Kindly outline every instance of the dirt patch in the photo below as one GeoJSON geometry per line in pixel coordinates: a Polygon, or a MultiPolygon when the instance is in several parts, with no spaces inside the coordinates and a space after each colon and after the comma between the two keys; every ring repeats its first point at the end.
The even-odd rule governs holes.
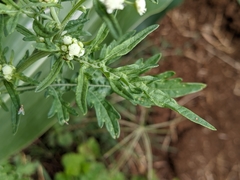
{"type": "MultiPolygon", "coordinates": [[[[171,140],[171,146],[177,148],[177,153],[166,152],[164,153],[158,150],[154,150],[154,154],[161,158],[161,165],[155,163],[155,168],[158,173],[159,178],[168,180],[177,177],[182,180],[236,180],[240,179],[240,110],[240,67],[239,63],[240,53],[240,7],[236,0],[186,0],[181,6],[168,13],[168,15],[161,21],[159,30],[152,35],[152,42],[159,47],[160,52],[163,52],[164,60],[157,71],[162,72],[168,70],[174,70],[178,77],[182,77],[184,81],[201,82],[207,84],[207,88],[197,94],[187,96],[179,100],[184,105],[205,119],[216,127],[217,131],[214,132],[188,121],[180,122],[176,128],[177,138],[171,140]]],[[[172,113],[155,107],[155,114],[159,114],[159,116],[153,116],[153,121],[158,122],[163,121],[161,114],[169,114],[164,116],[165,120],[171,119],[172,113]]]]}

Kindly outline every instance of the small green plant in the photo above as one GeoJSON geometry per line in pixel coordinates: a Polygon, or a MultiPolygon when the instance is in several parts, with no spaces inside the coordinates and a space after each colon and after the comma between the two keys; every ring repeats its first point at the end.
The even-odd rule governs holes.
{"type": "MultiPolygon", "coordinates": [[[[44,97],[50,99],[51,106],[47,113],[49,118],[56,116],[61,125],[68,124],[70,114],[75,115],[81,114],[86,115],[91,107],[95,109],[98,124],[101,129],[104,125],[113,138],[118,138],[120,134],[120,128],[119,123],[120,115],[109,101],[109,96],[115,93],[134,104],[146,107],[157,106],[174,110],[190,120],[212,130],[216,130],[212,125],[188,109],[178,104],[174,99],[203,89],[206,85],[199,83],[183,83],[181,78],[173,78],[175,72],[169,71],[154,75],[145,75],[146,72],[157,66],[162,54],[159,53],[145,59],[137,59],[134,63],[116,67],[115,63],[120,61],[122,56],[126,55],[152,32],[157,29],[159,25],[151,25],[140,31],[133,30],[129,31],[123,31],[124,27],[120,26],[121,17],[119,12],[124,9],[130,14],[138,14],[138,18],[148,12],[146,6],[152,4],[157,7],[166,3],[155,0],[148,1],[142,0],[95,0],[89,1],[81,0],[75,1],[39,0],[20,0],[16,2],[12,0],[3,0],[0,4],[0,55],[0,95],[1,93],[0,104],[3,110],[11,109],[11,121],[13,133],[17,133],[21,116],[31,113],[25,106],[21,98],[22,94],[31,91],[41,98],[44,91],[44,97]],[[15,54],[14,49],[3,42],[13,34],[18,32],[22,36],[23,40],[31,44],[23,57],[15,54]],[[35,64],[43,57],[49,63],[44,67],[52,69],[40,78],[41,72],[35,64]],[[97,14],[101,18],[99,25],[90,32],[89,24],[97,14]],[[66,1],[70,7],[69,11],[62,16],[61,8],[66,1]],[[10,109],[4,100],[8,98],[7,93],[11,100],[10,109]],[[22,19],[31,22],[26,29],[26,24],[22,23],[22,19]],[[70,103],[74,100],[78,106],[78,110],[70,103]],[[26,72],[35,71],[34,75],[26,72]],[[67,98],[70,93],[73,98],[67,98]]],[[[36,114],[43,114],[40,108],[36,114]]],[[[34,111],[39,104],[35,104],[34,111]]],[[[43,132],[44,127],[38,131],[43,132]]],[[[31,103],[30,97],[27,103],[31,103]]]]}
{"type": "Polygon", "coordinates": [[[77,149],[78,149],[78,153],[68,153],[62,156],[62,164],[64,168],[64,171],[62,172],[57,173],[54,179],[57,180],[66,180],[75,179],[88,180],[92,179],[105,180],[110,180],[114,179],[119,180],[123,180],[126,178],[125,177],[121,172],[117,171],[113,171],[105,167],[106,166],[102,163],[97,161],[97,159],[101,157],[100,154],[100,148],[97,142],[92,138],[90,138],[87,142],[79,145],[77,149]]]}
{"type": "Polygon", "coordinates": [[[1,163],[0,164],[0,179],[5,180],[28,180],[32,179],[31,176],[36,173],[37,168],[39,165],[39,163],[37,162],[31,161],[29,157],[24,154],[19,154],[12,157],[11,160],[5,161],[1,163]]]}

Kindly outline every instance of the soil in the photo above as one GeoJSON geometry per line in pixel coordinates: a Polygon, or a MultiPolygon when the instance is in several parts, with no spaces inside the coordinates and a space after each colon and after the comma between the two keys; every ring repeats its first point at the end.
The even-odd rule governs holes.
{"type": "MultiPolygon", "coordinates": [[[[155,148],[154,153],[155,156],[154,167],[160,180],[169,180],[176,178],[183,180],[240,180],[240,70],[240,6],[236,0],[185,0],[182,5],[169,12],[165,18],[161,20],[159,29],[151,35],[151,43],[158,46],[163,55],[164,59],[160,64],[159,68],[154,71],[161,72],[168,70],[172,70],[176,72],[176,76],[182,77],[185,82],[201,82],[207,84],[207,87],[201,92],[178,99],[179,103],[190,109],[205,119],[217,128],[217,131],[211,131],[198,125],[186,120],[177,124],[170,135],[166,136],[171,140],[169,146],[176,149],[176,152],[168,151],[163,152],[155,148]]],[[[151,120],[157,123],[170,120],[177,116],[170,111],[158,108],[154,108],[151,120]]]]}

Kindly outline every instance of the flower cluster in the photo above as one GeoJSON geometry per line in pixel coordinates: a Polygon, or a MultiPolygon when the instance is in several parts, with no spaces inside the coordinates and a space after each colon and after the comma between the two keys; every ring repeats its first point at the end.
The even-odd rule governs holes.
{"type": "Polygon", "coordinates": [[[111,14],[113,11],[118,9],[120,10],[124,9],[124,4],[123,6],[124,0],[98,0],[104,4],[107,10],[107,13],[111,14]]]}
{"type": "MultiPolygon", "coordinates": [[[[124,0],[98,0],[105,5],[107,13],[111,14],[115,10],[123,10],[124,8],[124,0]]],[[[146,11],[147,10],[146,8],[146,4],[145,0],[135,0],[135,6],[139,15],[143,15],[146,11]]]]}
{"type": "Polygon", "coordinates": [[[8,81],[10,81],[12,78],[16,68],[12,65],[6,64],[2,65],[4,66],[0,65],[0,69],[2,72],[4,78],[8,81]]]}
{"type": "Polygon", "coordinates": [[[74,56],[79,57],[83,56],[85,52],[84,46],[82,42],[77,40],[76,38],[72,38],[71,36],[66,36],[68,35],[62,37],[64,38],[62,39],[63,43],[61,46],[61,49],[63,52],[64,53],[63,58],[67,60],[73,60],[74,58],[74,56]]]}
{"type": "Polygon", "coordinates": [[[136,0],[135,3],[136,8],[139,14],[142,15],[146,12],[147,8],[146,10],[146,4],[145,0],[136,0]]]}

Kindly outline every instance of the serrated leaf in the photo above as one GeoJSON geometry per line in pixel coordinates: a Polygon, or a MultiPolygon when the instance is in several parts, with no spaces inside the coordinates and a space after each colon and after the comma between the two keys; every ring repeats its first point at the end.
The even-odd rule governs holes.
{"type": "Polygon", "coordinates": [[[113,48],[107,55],[104,60],[106,62],[114,58],[122,56],[128,53],[129,52],[138,44],[149,34],[158,28],[159,25],[153,25],[139,32],[135,35],[122,43],[113,48]]]}
{"type": "Polygon", "coordinates": [[[76,101],[81,111],[84,115],[87,113],[87,100],[86,102],[88,87],[88,80],[84,72],[86,67],[83,65],[82,65],[79,70],[78,80],[77,80],[76,97],[76,101]]]}
{"type": "Polygon", "coordinates": [[[61,69],[64,63],[65,62],[61,59],[57,59],[53,65],[50,72],[46,78],[38,85],[35,91],[35,92],[39,92],[43,90],[47,87],[55,80],[61,69]]]}
{"type": "Polygon", "coordinates": [[[118,39],[121,35],[122,34],[121,27],[120,27],[116,18],[113,14],[115,13],[111,14],[107,13],[106,10],[105,6],[98,0],[93,0],[94,7],[100,18],[105,22],[108,27],[110,31],[110,32],[115,39],[118,39]]]}
{"type": "Polygon", "coordinates": [[[120,129],[118,121],[121,117],[114,107],[105,100],[103,99],[99,99],[99,97],[93,92],[89,91],[88,97],[93,105],[96,112],[96,114],[98,121],[98,126],[102,128],[105,122],[105,124],[107,129],[111,135],[114,139],[120,136],[120,129]]]}
{"type": "Polygon", "coordinates": [[[206,87],[206,85],[201,83],[183,83],[181,79],[177,78],[177,79],[164,80],[160,81],[154,81],[154,82],[150,84],[150,88],[151,87],[155,89],[159,89],[171,97],[174,98],[180,97],[185,95],[197,92],[201,90],[206,87]]]}

